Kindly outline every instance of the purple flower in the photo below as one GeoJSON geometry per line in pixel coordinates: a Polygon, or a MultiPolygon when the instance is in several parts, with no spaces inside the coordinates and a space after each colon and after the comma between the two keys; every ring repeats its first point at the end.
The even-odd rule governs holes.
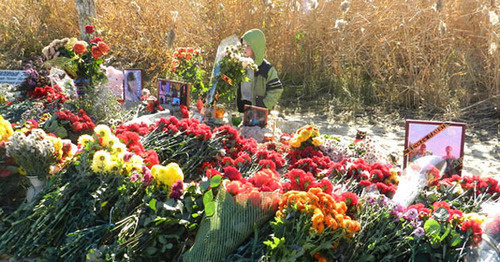
{"type": "Polygon", "coordinates": [[[134,171],[130,177],[130,180],[133,182],[135,182],[139,180],[140,178],[140,174],[135,171],[134,171]]]}
{"type": "Polygon", "coordinates": [[[153,178],[151,174],[151,173],[150,169],[145,166],[143,166],[142,169],[143,176],[141,181],[143,182],[143,186],[146,187],[150,184],[153,178]]]}
{"type": "Polygon", "coordinates": [[[176,200],[179,200],[182,195],[183,187],[183,181],[181,180],[179,180],[173,184],[171,189],[171,193],[170,193],[169,197],[176,200]]]}
{"type": "Polygon", "coordinates": [[[421,227],[419,227],[415,229],[412,233],[413,234],[417,237],[419,238],[423,236],[425,234],[425,230],[421,227]]]}
{"type": "Polygon", "coordinates": [[[412,208],[410,209],[405,212],[403,217],[407,220],[414,220],[414,219],[418,218],[419,214],[418,215],[418,210],[414,208],[412,208]]]}

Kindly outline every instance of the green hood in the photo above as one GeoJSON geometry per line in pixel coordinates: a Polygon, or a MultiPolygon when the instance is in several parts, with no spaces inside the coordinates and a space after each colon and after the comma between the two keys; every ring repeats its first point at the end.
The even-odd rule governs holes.
{"type": "Polygon", "coordinates": [[[254,62],[259,66],[262,64],[264,58],[266,41],[264,34],[261,30],[257,29],[253,29],[248,31],[243,35],[241,39],[246,41],[251,48],[255,56],[254,62]]]}

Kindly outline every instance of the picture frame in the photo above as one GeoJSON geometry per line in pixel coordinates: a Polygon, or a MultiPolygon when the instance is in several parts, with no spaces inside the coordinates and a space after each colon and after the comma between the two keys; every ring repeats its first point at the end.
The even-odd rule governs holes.
{"type": "Polygon", "coordinates": [[[257,107],[258,106],[245,105],[244,108],[243,125],[246,126],[259,126],[263,128],[267,125],[268,115],[269,111],[267,108],[257,107]]]}
{"type": "Polygon", "coordinates": [[[461,175],[463,165],[464,147],[465,133],[466,123],[413,120],[405,120],[406,131],[405,132],[404,156],[403,167],[405,168],[409,165],[416,162],[420,158],[426,156],[437,156],[431,160],[445,170],[443,176],[448,177],[454,174],[461,175]]]}
{"type": "Polygon", "coordinates": [[[123,89],[123,100],[126,102],[139,102],[141,101],[143,85],[143,69],[124,69],[123,72],[124,76],[123,89]]]}
{"type": "Polygon", "coordinates": [[[160,105],[165,106],[177,106],[184,105],[189,107],[190,101],[190,87],[189,83],[178,81],[163,79],[158,79],[158,101],[160,105]]]}

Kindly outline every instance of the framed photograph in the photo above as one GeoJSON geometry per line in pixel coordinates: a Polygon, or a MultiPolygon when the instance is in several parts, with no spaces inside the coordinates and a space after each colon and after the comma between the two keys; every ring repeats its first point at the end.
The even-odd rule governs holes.
{"type": "Polygon", "coordinates": [[[268,109],[266,108],[259,107],[255,106],[245,105],[244,110],[243,125],[246,126],[259,126],[263,128],[267,125],[268,113],[268,109]]]}
{"type": "Polygon", "coordinates": [[[123,97],[125,102],[141,102],[143,83],[143,73],[142,69],[123,69],[124,74],[123,93],[123,97]]]}
{"type": "Polygon", "coordinates": [[[406,120],[405,146],[404,153],[404,168],[413,163],[422,164],[418,162],[426,161],[434,165],[444,172],[444,176],[448,177],[454,174],[461,175],[462,166],[464,151],[465,123],[441,122],[413,120],[406,120]],[[433,156],[428,158],[421,160],[417,160],[427,156],[433,156]]]}
{"type": "Polygon", "coordinates": [[[158,98],[159,104],[165,106],[165,105],[172,106],[178,106],[182,105],[189,106],[190,96],[190,87],[188,83],[177,81],[162,79],[158,79],[158,98]]]}

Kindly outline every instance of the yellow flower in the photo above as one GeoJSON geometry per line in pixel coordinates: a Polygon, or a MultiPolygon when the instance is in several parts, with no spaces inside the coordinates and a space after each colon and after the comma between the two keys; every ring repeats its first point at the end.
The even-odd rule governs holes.
{"type": "Polygon", "coordinates": [[[93,162],[100,162],[105,163],[110,162],[111,158],[110,153],[104,150],[100,150],[96,152],[93,157],[93,162]]]}
{"type": "Polygon", "coordinates": [[[178,165],[177,163],[171,163],[164,167],[159,165],[153,166],[152,173],[152,174],[158,181],[159,182],[168,186],[172,186],[173,184],[179,180],[183,180],[184,178],[183,173],[181,169],[178,165]],[[160,167],[155,167],[158,166],[160,167]],[[153,172],[154,169],[154,174],[153,172]]]}
{"type": "Polygon", "coordinates": [[[299,148],[301,146],[301,142],[297,139],[296,138],[292,138],[290,141],[290,147],[295,148],[299,148]]]}
{"type": "Polygon", "coordinates": [[[97,161],[93,161],[91,167],[92,171],[96,173],[103,172],[107,171],[106,170],[106,162],[97,161]]]}
{"type": "Polygon", "coordinates": [[[471,220],[475,221],[480,225],[486,221],[487,217],[483,215],[481,215],[477,213],[465,213],[467,214],[463,214],[463,220],[471,220]]]}
{"type": "Polygon", "coordinates": [[[312,140],[312,144],[317,147],[323,144],[324,142],[324,141],[323,137],[314,137],[312,140]]]}
{"type": "Polygon", "coordinates": [[[57,159],[61,159],[63,154],[63,149],[62,151],[63,144],[61,139],[56,137],[48,136],[47,136],[44,138],[52,142],[54,146],[54,151],[57,156],[57,159]]]}
{"type": "Polygon", "coordinates": [[[120,170],[120,166],[118,162],[114,161],[110,161],[110,163],[109,161],[105,167],[106,172],[113,173],[118,173],[120,170]]]}
{"type": "Polygon", "coordinates": [[[78,144],[81,145],[86,145],[84,144],[89,143],[94,142],[94,138],[92,136],[88,135],[81,135],[78,139],[78,144]]]}
{"type": "Polygon", "coordinates": [[[130,159],[130,163],[133,163],[131,164],[142,166],[143,164],[143,160],[140,156],[136,155],[133,155],[130,159]]]}
{"type": "Polygon", "coordinates": [[[104,125],[100,124],[102,125],[97,125],[94,130],[95,135],[96,134],[103,139],[103,141],[109,138],[112,134],[110,128],[108,126],[104,125]]]}
{"type": "Polygon", "coordinates": [[[23,167],[19,167],[18,170],[19,174],[24,175],[26,175],[27,174],[24,168],[23,167]]]}
{"type": "Polygon", "coordinates": [[[0,115],[0,141],[8,141],[8,140],[13,133],[13,130],[11,124],[0,115]]]}
{"type": "Polygon", "coordinates": [[[123,143],[119,142],[115,144],[114,144],[112,148],[111,149],[112,155],[116,157],[123,153],[125,153],[127,151],[126,147],[123,143]]]}
{"type": "Polygon", "coordinates": [[[107,137],[103,137],[103,145],[108,148],[111,149],[117,144],[121,143],[118,138],[113,135],[111,135],[107,137]]]}

